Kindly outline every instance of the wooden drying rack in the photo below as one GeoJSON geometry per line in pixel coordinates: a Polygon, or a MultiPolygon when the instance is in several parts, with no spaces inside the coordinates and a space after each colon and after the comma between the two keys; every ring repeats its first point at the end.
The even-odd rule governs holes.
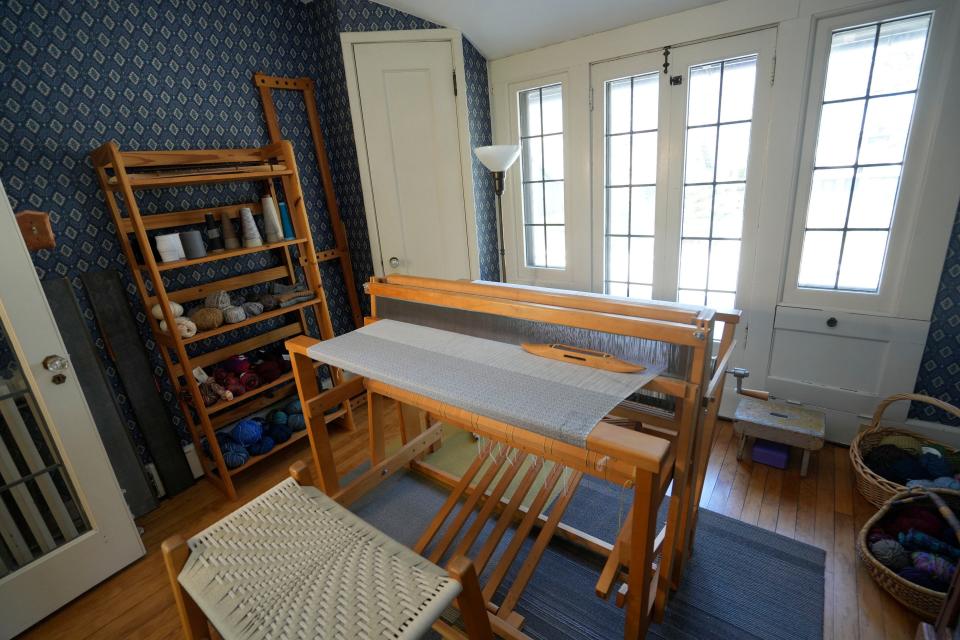
{"type": "Polygon", "coordinates": [[[304,336],[287,341],[308,428],[319,487],[345,505],[349,504],[404,466],[452,488],[449,498],[413,548],[422,554],[449,517],[454,519],[428,556],[435,562],[446,552],[465,553],[482,544],[472,558],[479,572],[488,564],[507,527],[515,523],[517,532],[483,587],[491,623],[498,636],[524,639],[516,604],[554,534],[607,558],[595,588],[598,596],[608,598],[619,580],[615,601],[626,608],[625,639],[643,638],[651,621],[661,620],[671,591],[678,587],[693,542],[699,500],[723,389],[724,374],[735,343],[733,337],[740,312],[720,313],[698,307],[630,301],[534,288],[389,275],[369,282],[373,323],[377,320],[377,300],[393,299],[660,341],[692,350],[687,371],[680,377],[660,375],[644,387],[675,399],[675,410],[669,412],[625,401],[591,431],[584,448],[571,445],[370,378],[355,378],[322,392],[311,373],[314,363],[306,352],[315,341],[304,336]],[[633,505],[619,534],[611,544],[560,522],[574,490],[584,473],[633,489],[633,505]],[[323,416],[325,411],[366,388],[372,468],[345,486],[340,485],[323,416]],[[441,421],[484,436],[497,444],[481,452],[460,478],[422,461],[423,455],[441,445],[441,421]],[[387,398],[418,410],[417,422],[401,421],[402,448],[386,457],[383,412],[387,398]],[[534,528],[540,530],[506,597],[497,604],[491,599],[516,558],[523,541],[534,528]],[[549,515],[540,513],[562,473],[570,473],[566,492],[559,497],[549,515]],[[673,485],[665,528],[656,530],[657,511],[672,481],[673,485]],[[716,357],[712,357],[714,322],[725,322],[716,357]],[[543,488],[535,489],[534,480],[541,465],[552,465],[543,488]],[[487,520],[496,520],[490,536],[481,544],[478,537],[487,520]],[[520,475],[519,489],[508,500],[504,497],[508,484],[520,475]],[[473,509],[479,510],[472,526],[463,530],[473,509]],[[522,472],[522,462],[529,457],[534,462],[522,472]],[[522,506],[524,497],[534,498],[528,509],[522,506]],[[506,468],[499,481],[494,482],[500,468],[506,468]],[[480,473],[489,458],[494,463],[480,473]]]}
{"type": "Polygon", "coordinates": [[[300,91],[303,96],[308,122],[314,145],[314,151],[321,177],[335,242],[335,249],[331,250],[339,261],[355,327],[362,327],[362,317],[351,260],[346,230],[341,217],[336,197],[323,134],[320,125],[315,96],[315,85],[310,77],[291,78],[255,73],[253,81],[258,90],[263,107],[265,120],[271,141],[275,143],[283,139],[278,118],[272,96],[271,90],[300,91]]]}
{"type": "MultiPolygon", "coordinates": [[[[91,155],[96,172],[155,339],[158,343],[205,476],[231,499],[237,498],[233,477],[263,459],[306,437],[306,431],[295,432],[290,439],[263,455],[253,456],[239,468],[227,469],[214,431],[295,394],[294,375],[291,371],[230,401],[220,401],[206,408],[192,369],[209,366],[235,355],[307,333],[307,309],[314,308],[323,340],[334,336],[318,266],[321,261],[341,259],[340,251],[315,252],[292,144],[282,140],[261,148],[221,150],[151,151],[121,151],[113,141],[98,148],[91,155]],[[261,203],[254,202],[165,213],[142,215],[136,200],[138,190],[216,184],[235,181],[258,182],[275,201],[280,203],[275,182],[279,180],[297,237],[256,247],[226,250],[197,258],[165,263],[157,262],[147,232],[204,223],[205,213],[217,212],[234,220],[244,206],[261,215],[261,203]],[[316,295],[312,300],[271,311],[184,338],[176,331],[162,332],[150,309],[159,303],[167,327],[177,327],[168,304],[203,300],[208,294],[221,290],[230,291],[274,281],[297,283],[297,266],[303,270],[309,290],[316,295]],[[168,292],[161,273],[254,253],[278,251],[282,265],[168,292]],[[186,345],[294,313],[296,320],[231,345],[190,357],[186,345]],[[212,460],[203,454],[202,438],[208,442],[212,460]],[[134,245],[139,247],[143,262],[139,264],[134,245]],[[299,259],[295,260],[290,247],[296,247],[299,259]]],[[[343,418],[349,428],[354,428],[350,404],[346,398],[337,411],[323,418],[327,422],[343,418]]],[[[339,371],[333,370],[334,379],[339,382],[339,371]]]]}

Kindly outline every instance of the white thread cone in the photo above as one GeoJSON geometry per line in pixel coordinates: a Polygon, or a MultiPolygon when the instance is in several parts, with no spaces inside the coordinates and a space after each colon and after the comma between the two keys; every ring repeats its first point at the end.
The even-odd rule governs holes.
{"type": "Polygon", "coordinates": [[[271,196],[264,196],[261,201],[266,237],[268,243],[275,243],[284,240],[283,232],[276,206],[271,196]]]}
{"type": "Polygon", "coordinates": [[[243,240],[243,246],[247,248],[259,247],[263,245],[263,242],[253,217],[252,211],[246,207],[242,207],[240,211],[243,240]]]}

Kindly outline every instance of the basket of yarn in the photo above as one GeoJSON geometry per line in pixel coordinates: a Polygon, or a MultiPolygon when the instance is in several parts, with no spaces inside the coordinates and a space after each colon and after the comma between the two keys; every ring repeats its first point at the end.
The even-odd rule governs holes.
{"type": "Polygon", "coordinates": [[[895,495],[912,486],[960,490],[960,452],[944,445],[903,430],[880,426],[883,415],[889,406],[898,401],[905,400],[929,404],[960,418],[960,409],[946,402],[925,395],[909,393],[892,395],[886,398],[877,406],[871,421],[851,442],[850,455],[858,490],[869,503],[879,507],[895,495]]]}
{"type": "Polygon", "coordinates": [[[859,533],[857,540],[857,554],[875,581],[902,604],[923,618],[929,620],[936,618],[946,599],[946,593],[960,558],[960,524],[954,514],[960,511],[960,490],[915,488],[897,494],[883,505],[880,510],[869,519],[859,533]]]}

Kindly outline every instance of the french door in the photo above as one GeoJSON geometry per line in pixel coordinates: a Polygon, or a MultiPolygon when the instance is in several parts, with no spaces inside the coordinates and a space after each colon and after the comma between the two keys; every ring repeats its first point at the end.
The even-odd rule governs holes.
{"type": "Polygon", "coordinates": [[[771,29],[671,49],[668,56],[656,51],[592,66],[593,254],[594,290],[614,295],[704,305],[721,310],[750,308],[749,291],[753,273],[761,171],[765,153],[770,87],[776,32],[771,29]]]}
{"type": "Polygon", "coordinates": [[[107,457],[36,274],[3,189],[0,184],[0,638],[10,638],[143,555],[144,548],[107,457]]]}

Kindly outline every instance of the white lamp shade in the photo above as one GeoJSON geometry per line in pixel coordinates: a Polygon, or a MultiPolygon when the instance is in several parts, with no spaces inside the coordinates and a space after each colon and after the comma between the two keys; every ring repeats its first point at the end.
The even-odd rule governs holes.
{"type": "Polygon", "coordinates": [[[520,153],[520,149],[519,145],[493,145],[475,148],[474,152],[477,158],[492,172],[504,172],[515,162],[520,153]]]}

